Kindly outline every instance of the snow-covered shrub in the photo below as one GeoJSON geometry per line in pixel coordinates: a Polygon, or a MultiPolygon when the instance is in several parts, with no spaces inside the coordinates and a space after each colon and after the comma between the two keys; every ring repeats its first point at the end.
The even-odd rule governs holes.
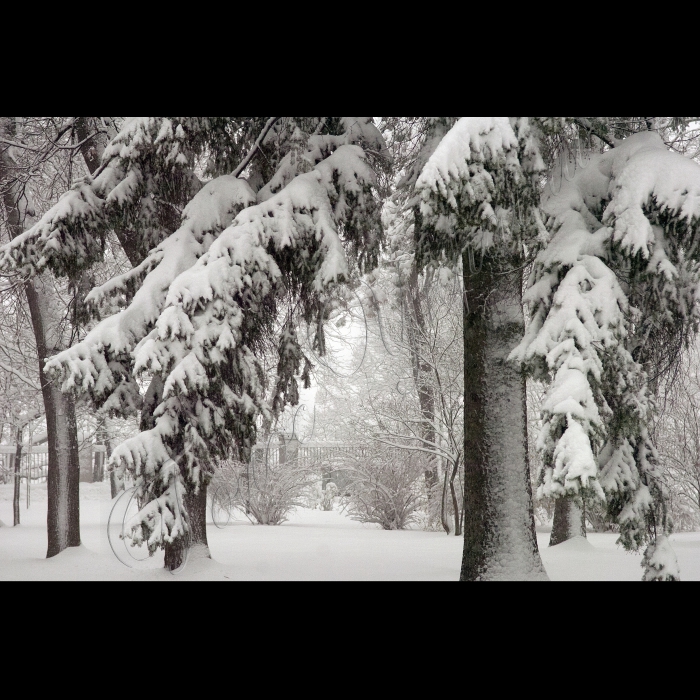
{"type": "Polygon", "coordinates": [[[362,463],[354,462],[347,470],[353,479],[347,490],[347,509],[353,520],[366,524],[377,524],[387,531],[404,530],[410,525],[418,523],[426,502],[424,483],[425,465],[422,459],[413,455],[387,451],[376,453],[362,463]]]}
{"type": "Polygon", "coordinates": [[[227,500],[232,510],[237,510],[246,515],[254,525],[278,526],[287,521],[290,514],[298,507],[305,507],[304,499],[313,483],[317,480],[317,475],[306,467],[302,467],[295,463],[269,465],[257,463],[250,465],[231,461],[224,464],[212,484],[220,489],[226,488],[227,500]]]}

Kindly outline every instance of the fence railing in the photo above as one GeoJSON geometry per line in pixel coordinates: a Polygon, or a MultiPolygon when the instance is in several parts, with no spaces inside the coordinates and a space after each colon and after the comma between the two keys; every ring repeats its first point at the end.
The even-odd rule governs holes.
{"type": "Polygon", "coordinates": [[[385,454],[389,453],[396,457],[405,456],[405,451],[397,447],[387,447],[377,443],[327,443],[305,444],[293,440],[284,444],[274,443],[256,446],[253,451],[252,468],[254,472],[268,468],[273,469],[287,465],[315,471],[317,472],[324,486],[333,481],[341,490],[353,480],[349,473],[355,466],[367,463],[379,452],[385,454]]]}
{"type": "MultiPolygon", "coordinates": [[[[21,479],[25,481],[29,480],[33,484],[46,483],[48,479],[49,457],[49,449],[47,445],[41,445],[23,449],[19,473],[21,479]]],[[[96,466],[96,456],[106,454],[106,447],[91,445],[86,447],[80,452],[81,474],[81,482],[92,482],[96,466]]],[[[0,484],[13,483],[15,478],[15,466],[17,446],[0,446],[0,484]]]]}
{"type": "Polygon", "coordinates": [[[295,441],[291,441],[284,445],[273,443],[269,445],[257,445],[253,451],[253,463],[274,466],[282,464],[296,462],[303,466],[312,465],[322,465],[326,464],[330,466],[349,461],[361,462],[370,458],[379,451],[398,455],[405,454],[405,450],[398,447],[389,447],[373,443],[326,443],[304,444],[295,441]]]}
{"type": "MultiPolygon", "coordinates": [[[[296,441],[291,441],[284,444],[275,442],[268,445],[259,445],[254,448],[252,464],[254,468],[275,467],[286,464],[296,464],[302,467],[319,469],[324,474],[324,480],[329,480],[349,462],[361,462],[370,458],[377,450],[377,445],[350,443],[343,444],[331,443],[302,444],[296,441]]],[[[49,450],[47,444],[23,449],[20,477],[26,481],[28,477],[32,483],[46,483],[48,476],[49,450]]],[[[99,466],[104,466],[106,446],[88,445],[80,452],[81,472],[81,482],[93,482],[99,466]]],[[[15,471],[16,446],[0,446],[0,484],[14,483],[15,471]]],[[[381,448],[386,451],[401,453],[399,448],[381,448]]]]}
{"type": "Polygon", "coordinates": [[[258,465],[268,465],[272,467],[287,463],[297,463],[303,466],[327,464],[332,464],[351,459],[361,460],[370,456],[373,452],[372,446],[357,444],[334,444],[336,443],[303,445],[299,443],[291,442],[285,445],[274,444],[268,445],[257,445],[253,451],[253,464],[258,465]]]}

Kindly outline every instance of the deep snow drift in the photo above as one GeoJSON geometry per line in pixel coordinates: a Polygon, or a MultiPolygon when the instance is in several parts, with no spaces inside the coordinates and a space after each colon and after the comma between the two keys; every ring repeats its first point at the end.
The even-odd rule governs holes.
{"type": "MultiPolygon", "coordinates": [[[[18,528],[0,527],[0,581],[314,581],[458,581],[460,572],[463,541],[440,534],[413,531],[389,533],[353,522],[340,514],[303,510],[296,513],[288,524],[278,528],[253,527],[245,522],[238,522],[222,531],[210,526],[209,536],[213,562],[190,562],[182,574],[175,577],[162,570],[162,556],[127,568],[112,553],[107,536],[107,524],[112,507],[108,484],[86,485],[81,486],[82,547],[46,562],[46,486],[32,487],[32,508],[27,512],[25,490],[23,486],[22,525],[18,528]]],[[[615,535],[590,535],[588,540],[575,540],[554,549],[547,548],[549,535],[541,532],[539,539],[545,566],[553,581],[641,581],[641,556],[627,554],[616,546],[615,535]]],[[[700,534],[674,535],[673,540],[685,581],[700,581],[700,534]]],[[[0,521],[12,524],[12,486],[0,486],[0,521]]]]}

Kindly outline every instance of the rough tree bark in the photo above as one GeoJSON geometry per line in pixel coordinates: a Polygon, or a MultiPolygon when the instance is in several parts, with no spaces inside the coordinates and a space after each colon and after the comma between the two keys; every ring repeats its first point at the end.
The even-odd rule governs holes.
{"type": "MultiPolygon", "coordinates": [[[[53,307],[52,300],[48,292],[50,284],[45,277],[38,277],[24,284],[38,351],[40,379],[46,414],[49,452],[48,489],[48,558],[56,556],[67,548],[80,546],[79,497],[79,476],[80,472],[75,405],[72,397],[63,395],[59,387],[51,383],[44,373],[45,362],[50,356],[63,349],[49,326],[53,307]]],[[[10,185],[15,168],[9,149],[4,149],[0,154],[0,182],[6,183],[1,189],[10,237],[14,238],[22,233],[24,224],[23,207],[17,196],[17,188],[10,185]]],[[[16,134],[16,121],[14,117],[0,118],[0,133],[12,140],[16,134]]]]}
{"type": "Polygon", "coordinates": [[[553,529],[550,542],[550,547],[557,546],[578,537],[582,537],[587,538],[587,532],[585,522],[584,512],[572,498],[561,498],[556,501],[553,529]]]}
{"type": "Polygon", "coordinates": [[[470,273],[470,263],[465,253],[464,347],[465,351],[465,542],[462,581],[547,580],[537,542],[530,475],[527,433],[526,382],[522,371],[507,359],[524,334],[521,273],[500,274],[502,268],[517,269],[521,266],[508,260],[506,266],[487,256],[480,270],[470,273]]]}

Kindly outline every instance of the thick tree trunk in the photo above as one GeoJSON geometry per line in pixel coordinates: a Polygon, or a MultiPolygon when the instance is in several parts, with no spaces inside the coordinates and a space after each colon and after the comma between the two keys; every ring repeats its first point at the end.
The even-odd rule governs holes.
{"type": "Polygon", "coordinates": [[[554,547],[579,537],[587,537],[584,512],[572,498],[562,498],[557,500],[555,507],[555,512],[553,529],[550,542],[550,547],[554,547]]]}
{"type": "Polygon", "coordinates": [[[529,464],[527,432],[526,385],[524,374],[507,358],[523,337],[524,327],[522,304],[522,278],[520,273],[500,274],[495,260],[485,258],[481,271],[468,275],[470,265],[465,254],[465,317],[464,321],[465,359],[465,544],[462,581],[500,581],[547,580],[537,543],[529,464]]]}
{"type": "Polygon", "coordinates": [[[175,545],[166,547],[165,554],[165,568],[171,571],[176,571],[181,568],[184,562],[199,559],[211,559],[207,535],[207,487],[203,486],[196,495],[188,493],[185,498],[185,506],[189,516],[190,535],[189,542],[181,541],[176,542],[175,545]],[[189,544],[189,552],[185,549],[189,544]]]}
{"type": "Polygon", "coordinates": [[[101,164],[102,155],[112,136],[117,135],[114,133],[106,133],[102,121],[105,118],[95,117],[77,117],[75,124],[75,132],[79,141],[81,154],[88,169],[90,174],[94,174],[101,164]]]}

